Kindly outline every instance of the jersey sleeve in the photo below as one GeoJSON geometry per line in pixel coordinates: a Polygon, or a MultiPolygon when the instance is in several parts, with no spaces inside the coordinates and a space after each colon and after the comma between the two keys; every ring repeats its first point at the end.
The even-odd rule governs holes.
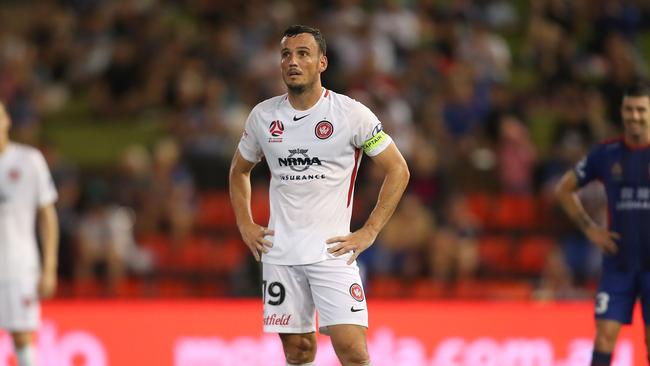
{"type": "Polygon", "coordinates": [[[352,115],[352,144],[356,147],[362,149],[369,156],[376,156],[389,146],[392,141],[391,137],[384,131],[381,123],[374,113],[370,109],[358,102],[354,100],[352,115]]]}
{"type": "Polygon", "coordinates": [[[599,147],[593,150],[586,156],[580,161],[576,164],[573,170],[576,175],[578,182],[578,186],[581,187],[596,179],[600,178],[601,176],[599,169],[604,164],[603,159],[602,148],[599,147]]]}
{"type": "Polygon", "coordinates": [[[250,162],[256,163],[260,161],[263,155],[262,149],[256,134],[255,122],[256,120],[256,111],[254,108],[249,115],[245,124],[245,128],[239,143],[238,149],[243,158],[250,162]]]}
{"type": "Polygon", "coordinates": [[[56,202],[58,195],[50,172],[46,162],[43,156],[40,152],[36,151],[33,155],[33,161],[35,165],[36,174],[37,200],[39,207],[43,207],[56,202]]]}

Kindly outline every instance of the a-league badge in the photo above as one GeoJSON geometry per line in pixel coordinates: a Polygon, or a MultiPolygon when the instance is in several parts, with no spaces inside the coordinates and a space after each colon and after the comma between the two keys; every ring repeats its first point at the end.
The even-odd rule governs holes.
{"type": "Polygon", "coordinates": [[[278,137],[282,135],[284,130],[284,126],[282,122],[283,121],[277,120],[272,122],[271,123],[269,127],[269,131],[273,137],[278,137]]]}

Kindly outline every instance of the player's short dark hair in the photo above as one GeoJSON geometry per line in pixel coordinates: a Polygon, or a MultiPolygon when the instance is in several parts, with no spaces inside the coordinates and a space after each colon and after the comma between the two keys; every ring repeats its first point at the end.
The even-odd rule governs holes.
{"type": "Polygon", "coordinates": [[[641,97],[645,96],[650,97],[650,85],[645,81],[639,81],[625,89],[623,96],[626,97],[641,97]]]}
{"type": "Polygon", "coordinates": [[[293,37],[299,34],[308,33],[312,35],[317,43],[322,54],[325,55],[327,47],[326,42],[322,34],[319,29],[303,25],[291,25],[285,30],[283,34],[283,38],[286,37],[293,37]]]}

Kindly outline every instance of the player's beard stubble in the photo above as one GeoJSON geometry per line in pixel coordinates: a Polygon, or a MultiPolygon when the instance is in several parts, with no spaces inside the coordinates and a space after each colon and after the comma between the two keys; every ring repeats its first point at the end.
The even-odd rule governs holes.
{"type": "Polygon", "coordinates": [[[644,138],[648,133],[645,121],[641,121],[631,118],[624,121],[625,129],[625,133],[627,137],[632,143],[637,144],[644,144],[649,142],[644,138]]]}
{"type": "Polygon", "coordinates": [[[285,82],[286,85],[289,92],[294,95],[300,95],[311,88],[315,83],[315,81],[314,81],[310,83],[300,84],[292,84],[285,82]]]}

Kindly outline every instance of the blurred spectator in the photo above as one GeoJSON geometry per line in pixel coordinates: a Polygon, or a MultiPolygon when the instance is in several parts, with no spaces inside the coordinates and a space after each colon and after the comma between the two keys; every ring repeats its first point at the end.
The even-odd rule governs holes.
{"type": "Polygon", "coordinates": [[[481,4],[488,24],[495,29],[506,31],[512,31],[519,20],[519,16],[513,4],[505,0],[490,0],[482,2],[481,4]]]}
{"type": "Polygon", "coordinates": [[[467,149],[471,144],[474,139],[476,132],[481,130],[485,119],[489,110],[489,101],[488,86],[485,82],[476,79],[472,69],[468,64],[456,64],[452,70],[447,80],[447,90],[446,99],[443,109],[443,115],[446,129],[454,142],[458,143],[459,149],[467,149]]]}
{"type": "Polygon", "coordinates": [[[533,293],[533,298],[539,300],[570,300],[585,297],[585,292],[574,286],[572,275],[565,262],[562,253],[558,250],[554,250],[549,254],[538,286],[533,293]]]}
{"type": "Polygon", "coordinates": [[[193,221],[195,206],[194,186],[192,175],[182,163],[178,144],[172,139],[164,139],[157,142],[153,150],[152,184],[146,194],[143,217],[145,231],[152,232],[164,232],[170,235],[175,246],[180,246],[189,234],[193,226],[193,221]]]}
{"type": "Polygon", "coordinates": [[[421,136],[416,136],[414,145],[419,147],[413,151],[410,167],[411,175],[407,192],[412,194],[426,207],[435,213],[439,213],[447,198],[448,182],[442,172],[439,152],[435,144],[427,140],[421,136]]]}
{"type": "Polygon", "coordinates": [[[140,99],[141,95],[140,87],[141,83],[142,69],[141,61],[136,53],[136,45],[129,39],[124,38],[115,40],[111,62],[96,85],[93,94],[93,100],[98,113],[103,116],[122,116],[131,114],[137,110],[137,107],[141,105],[140,99]]]}
{"type": "Polygon", "coordinates": [[[507,81],[509,77],[511,58],[510,50],[507,44],[503,38],[489,30],[485,20],[478,18],[468,27],[459,41],[458,50],[459,58],[473,67],[476,79],[486,81],[498,81],[503,82],[507,81]]]}
{"type": "Polygon", "coordinates": [[[477,239],[480,227],[477,219],[468,208],[465,197],[459,194],[454,194],[448,200],[443,214],[430,245],[428,255],[428,267],[433,278],[442,281],[450,281],[465,280],[474,278],[478,270],[479,262],[478,243],[477,239]]]}
{"type": "Polygon", "coordinates": [[[426,272],[426,250],[435,230],[435,221],[433,216],[413,194],[405,194],[392,218],[382,231],[376,244],[371,247],[371,255],[363,261],[371,261],[368,266],[371,273],[392,274],[407,278],[414,278],[423,276],[426,272]]]}
{"type": "Polygon", "coordinates": [[[536,152],[527,129],[523,123],[515,117],[510,115],[504,115],[500,121],[498,157],[499,163],[499,173],[501,181],[501,187],[504,192],[524,194],[533,192],[533,176],[536,160],[536,152]]]}
{"type": "Polygon", "coordinates": [[[142,234],[153,229],[147,228],[145,223],[147,204],[147,196],[155,184],[152,175],[152,164],[150,155],[146,148],[140,145],[131,145],[124,150],[122,154],[115,173],[112,177],[112,187],[120,187],[114,193],[114,200],[118,205],[131,208],[134,212],[136,217],[134,230],[136,234],[142,234]]]}
{"type": "Polygon", "coordinates": [[[95,277],[96,273],[100,273],[111,291],[123,280],[130,271],[137,274],[144,274],[152,269],[152,258],[150,254],[138,247],[134,239],[133,229],[135,218],[132,210],[109,202],[105,186],[99,182],[91,187],[86,200],[86,208],[79,221],[78,232],[79,244],[75,264],[75,277],[79,280],[87,280],[95,277]]]}
{"type": "Polygon", "coordinates": [[[534,15],[529,24],[527,39],[525,45],[527,58],[533,67],[533,72],[538,73],[545,82],[562,80],[566,76],[573,77],[573,70],[565,70],[575,64],[572,61],[572,39],[560,25],[548,19],[538,15],[534,15]]]}

